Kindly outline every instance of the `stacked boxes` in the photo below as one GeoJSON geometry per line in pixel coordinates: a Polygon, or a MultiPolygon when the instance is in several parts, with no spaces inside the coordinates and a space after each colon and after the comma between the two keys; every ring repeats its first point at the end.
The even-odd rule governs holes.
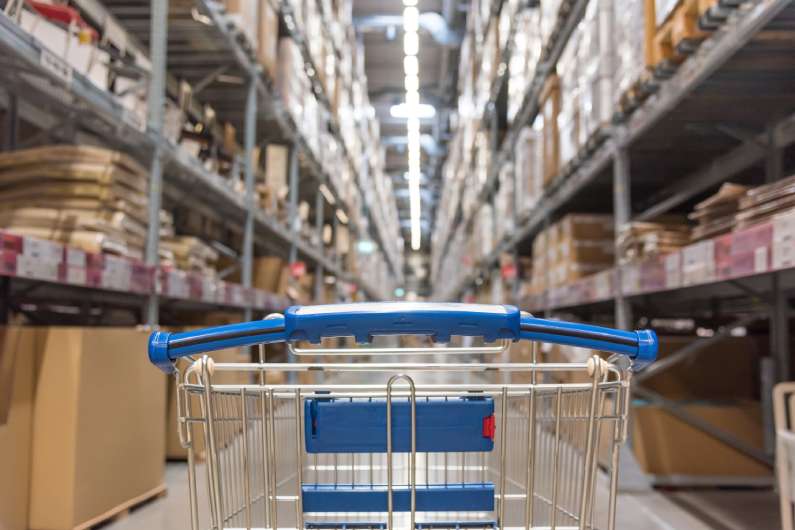
{"type": "Polygon", "coordinates": [[[63,145],[20,150],[3,154],[0,158],[0,227],[18,234],[52,240],[94,253],[105,252],[142,259],[146,235],[147,171],[130,158],[118,152],[96,147],[63,145]]]}
{"type": "Polygon", "coordinates": [[[613,219],[610,215],[580,214],[569,214],[539,234],[533,242],[533,273],[531,277],[531,292],[540,293],[548,289],[568,284],[574,281],[613,266],[615,261],[614,252],[613,219]]]}

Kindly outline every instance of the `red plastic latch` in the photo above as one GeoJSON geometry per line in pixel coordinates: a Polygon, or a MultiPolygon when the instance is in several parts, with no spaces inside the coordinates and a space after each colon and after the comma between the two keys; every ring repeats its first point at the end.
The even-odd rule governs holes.
{"type": "Polygon", "coordinates": [[[495,417],[496,416],[493,415],[483,418],[483,424],[482,431],[483,437],[488,438],[494,440],[496,429],[496,422],[495,417]]]}

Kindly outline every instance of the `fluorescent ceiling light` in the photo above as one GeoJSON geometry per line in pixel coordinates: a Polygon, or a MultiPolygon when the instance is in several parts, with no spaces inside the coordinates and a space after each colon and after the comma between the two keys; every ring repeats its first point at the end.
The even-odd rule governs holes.
{"type": "Polygon", "coordinates": [[[409,184],[410,212],[411,244],[412,250],[417,251],[421,248],[421,232],[420,213],[421,203],[419,182],[420,180],[420,174],[417,170],[416,172],[409,170],[409,184]]]}
{"type": "Polygon", "coordinates": [[[418,32],[418,22],[419,12],[417,7],[410,6],[412,7],[406,7],[403,12],[403,25],[406,32],[418,32]]]}
{"type": "Polygon", "coordinates": [[[417,4],[417,0],[403,0],[403,5],[406,6],[416,6],[417,4]]]}
{"type": "Polygon", "coordinates": [[[406,124],[407,128],[407,132],[411,133],[411,131],[419,131],[420,129],[420,123],[419,118],[413,117],[409,117],[407,120],[406,124]]]}
{"type": "Polygon", "coordinates": [[[418,75],[419,71],[418,59],[417,56],[410,56],[404,56],[404,71],[405,75],[418,75]]]}
{"type": "Polygon", "coordinates": [[[348,224],[348,217],[343,210],[337,208],[336,212],[336,216],[339,221],[343,224],[348,224]]]}
{"type": "Polygon", "coordinates": [[[417,32],[406,32],[404,35],[404,51],[405,55],[410,56],[416,56],[419,51],[419,40],[417,32]]]}
{"type": "Polygon", "coordinates": [[[419,119],[429,119],[434,117],[436,113],[435,107],[426,104],[408,105],[405,103],[390,106],[390,113],[391,117],[395,118],[413,120],[417,122],[417,130],[419,130],[419,119]]]}
{"type": "Polygon", "coordinates": [[[407,91],[405,97],[405,102],[408,107],[414,107],[419,106],[420,102],[419,99],[419,95],[418,91],[407,91]]]}
{"type": "Polygon", "coordinates": [[[405,90],[408,92],[418,92],[419,88],[419,79],[417,75],[406,75],[404,81],[405,90]]]}

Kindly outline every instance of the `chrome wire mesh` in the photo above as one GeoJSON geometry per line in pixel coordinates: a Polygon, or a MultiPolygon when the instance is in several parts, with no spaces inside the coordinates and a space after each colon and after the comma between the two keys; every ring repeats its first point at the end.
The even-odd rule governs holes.
{"type": "MultiPolygon", "coordinates": [[[[493,450],[488,452],[448,453],[416,453],[415,488],[440,484],[492,482],[495,488],[494,512],[417,512],[416,527],[451,528],[614,528],[618,446],[624,439],[628,374],[600,360],[602,370],[591,382],[527,384],[505,383],[503,375],[495,373],[466,384],[416,384],[416,400],[477,394],[493,397],[497,425],[493,450]]],[[[388,513],[304,513],[301,504],[301,484],[386,485],[389,461],[385,453],[306,454],[303,437],[303,401],[308,398],[385,399],[388,390],[379,370],[367,385],[302,384],[255,384],[275,364],[217,365],[209,369],[206,358],[195,363],[179,384],[181,437],[189,450],[192,528],[388,528],[388,513]],[[252,384],[213,384],[212,370],[239,370],[252,384]],[[201,466],[194,451],[199,437],[206,441],[206,462],[201,466]],[[210,506],[200,516],[200,498],[210,506]]],[[[392,463],[392,484],[410,486],[411,453],[394,453],[392,463]]],[[[393,528],[411,528],[409,513],[394,513],[393,528]]],[[[396,400],[410,397],[407,385],[395,386],[396,400]]],[[[526,365],[544,381],[546,364],[526,365]]],[[[570,370],[584,376],[589,368],[586,364],[572,364],[570,370]]],[[[408,369],[405,373],[422,381],[430,369],[417,374],[408,369]]],[[[324,365],[316,363],[310,370],[320,373],[324,365]]],[[[293,370],[309,370],[308,365],[293,365],[293,370]]],[[[553,373],[563,373],[558,365],[553,373]]]]}

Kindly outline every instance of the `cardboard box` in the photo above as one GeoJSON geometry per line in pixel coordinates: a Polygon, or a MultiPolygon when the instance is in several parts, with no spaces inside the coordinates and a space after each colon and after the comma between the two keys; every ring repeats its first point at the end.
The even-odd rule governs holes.
{"type": "Polygon", "coordinates": [[[278,15],[269,2],[260,2],[258,29],[258,40],[257,59],[271,78],[276,76],[278,50],[279,28],[279,23],[278,15]]]}
{"type": "MultiPolygon", "coordinates": [[[[761,336],[728,337],[687,358],[654,376],[637,384],[671,399],[679,400],[734,399],[755,400],[759,398],[759,376],[758,369],[760,357],[768,353],[768,335],[761,336]],[[716,367],[720,367],[720,374],[716,377],[716,367]]],[[[660,335],[658,359],[663,360],[690,344],[708,339],[686,336],[660,335]]]]}
{"type": "Polygon", "coordinates": [[[560,157],[558,119],[560,111],[560,83],[557,75],[552,75],[548,79],[542,92],[540,100],[541,115],[543,119],[542,137],[544,158],[543,171],[543,183],[545,187],[558,175],[560,167],[560,157]]]}
{"type": "Polygon", "coordinates": [[[11,326],[0,328],[0,421],[0,484],[0,529],[5,530],[26,530],[28,526],[28,515],[30,476],[34,387],[34,367],[37,349],[43,343],[41,328],[11,326]]]}
{"type": "Polygon", "coordinates": [[[122,509],[158,494],[164,490],[165,432],[164,412],[166,406],[165,375],[151,365],[146,355],[148,332],[133,328],[93,328],[60,327],[49,328],[38,361],[38,368],[34,407],[30,507],[30,529],[64,530],[95,525],[122,509]]]}
{"type": "Polygon", "coordinates": [[[266,183],[275,194],[277,198],[283,199],[287,196],[288,186],[289,154],[289,149],[286,145],[268,144],[266,148],[265,173],[266,183]]]}
{"type": "Polygon", "coordinates": [[[614,223],[612,215],[594,214],[569,214],[564,217],[557,223],[558,239],[601,240],[612,240],[614,236],[614,223]]]}
{"type": "MultiPolygon", "coordinates": [[[[649,474],[665,477],[682,476],[713,478],[718,477],[766,477],[771,475],[771,469],[703,432],[687,424],[659,407],[649,405],[633,407],[633,447],[640,467],[649,474]]],[[[739,405],[683,405],[683,410],[730,434],[745,443],[761,449],[763,445],[762,412],[759,403],[747,402],[739,405]]]]}
{"type": "Polygon", "coordinates": [[[273,256],[255,258],[253,265],[253,287],[264,290],[271,293],[275,293],[279,292],[280,282],[282,274],[282,270],[285,265],[284,260],[279,257],[273,256]]]}

